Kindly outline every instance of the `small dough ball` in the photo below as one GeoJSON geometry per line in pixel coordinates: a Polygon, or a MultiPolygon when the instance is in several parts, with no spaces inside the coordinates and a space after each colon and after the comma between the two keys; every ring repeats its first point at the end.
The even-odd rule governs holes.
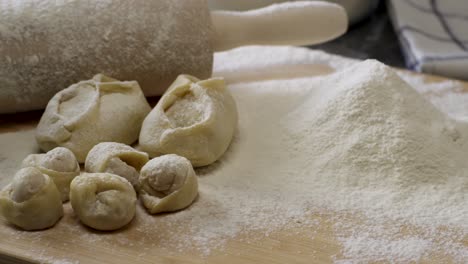
{"type": "Polygon", "coordinates": [[[80,176],[75,178],[71,184],[70,199],[73,210],[83,224],[95,229],[105,231],[118,229],[128,224],[134,218],[136,207],[136,193],[131,184],[126,179],[116,175],[108,173],[84,173],[80,176]]]}
{"type": "Polygon", "coordinates": [[[143,120],[151,109],[136,81],[128,81],[122,82],[100,74],[87,81],[82,81],[59,92],[50,100],[36,130],[36,139],[41,149],[47,151],[59,146],[66,147],[72,151],[80,163],[84,162],[87,154],[97,143],[108,141],[112,141],[131,144],[137,140],[143,120]]]}
{"type": "Polygon", "coordinates": [[[36,194],[42,189],[43,189],[46,183],[46,179],[44,175],[40,171],[36,170],[26,170],[19,173],[14,177],[11,183],[11,199],[15,202],[20,203],[30,199],[30,198],[36,194]]]}
{"type": "Polygon", "coordinates": [[[39,165],[46,168],[56,171],[61,172],[71,172],[75,171],[79,169],[79,165],[73,153],[69,149],[61,147],[57,147],[46,153],[43,157],[39,165]]]}
{"type": "Polygon", "coordinates": [[[44,174],[48,175],[54,182],[61,195],[62,202],[65,202],[69,200],[70,184],[73,179],[80,174],[80,167],[73,153],[68,148],[58,147],[44,154],[32,154],[28,156],[23,160],[22,165],[23,168],[30,167],[34,167],[40,170],[44,174]]]}
{"type": "Polygon", "coordinates": [[[149,153],[152,158],[165,154],[177,154],[190,160],[194,167],[209,165],[221,157],[228,148],[236,130],[238,116],[235,101],[226,87],[223,79],[215,78],[202,81],[187,75],[180,75],[160,100],[156,106],[145,119],[140,134],[139,143],[142,150],[149,153]]]}
{"type": "Polygon", "coordinates": [[[19,170],[13,179],[14,180],[0,192],[0,211],[7,221],[25,230],[38,230],[52,227],[63,215],[63,209],[60,194],[51,178],[36,168],[30,167],[19,170]]]}
{"type": "Polygon", "coordinates": [[[183,157],[173,154],[169,154],[151,160],[142,168],[140,176],[141,196],[143,204],[151,214],[175,211],[188,207],[195,199],[198,193],[198,186],[197,177],[189,160],[183,157]]]}
{"type": "Polygon", "coordinates": [[[94,146],[87,156],[85,163],[85,170],[88,172],[106,172],[118,175],[128,180],[138,192],[139,186],[139,172],[143,166],[143,165],[147,163],[149,159],[147,153],[138,151],[128,145],[112,142],[105,142],[94,146]]]}

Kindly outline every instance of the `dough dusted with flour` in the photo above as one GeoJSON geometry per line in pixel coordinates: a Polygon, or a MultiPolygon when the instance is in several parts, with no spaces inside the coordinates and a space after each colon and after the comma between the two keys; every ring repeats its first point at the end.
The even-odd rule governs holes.
{"type": "Polygon", "coordinates": [[[142,168],[140,176],[141,192],[140,196],[144,205],[147,209],[149,213],[154,214],[164,212],[169,212],[179,210],[187,207],[196,199],[198,192],[198,184],[197,177],[189,160],[183,157],[173,154],[169,154],[151,160],[142,168]]]}
{"type": "Polygon", "coordinates": [[[99,144],[92,148],[87,157],[85,163],[85,170],[88,172],[106,172],[118,175],[128,180],[138,192],[139,186],[138,179],[140,170],[149,160],[147,153],[138,151],[128,145],[112,142],[105,142],[99,144]]]}
{"type": "Polygon", "coordinates": [[[128,224],[133,218],[135,214],[136,204],[136,193],[131,184],[126,179],[116,175],[108,173],[84,173],[80,176],[75,178],[71,184],[70,199],[73,210],[83,224],[98,230],[116,230],[128,224]]]}
{"type": "Polygon", "coordinates": [[[63,208],[60,194],[51,178],[36,168],[29,167],[19,170],[10,184],[5,187],[0,193],[0,211],[7,221],[25,230],[38,230],[48,228],[54,225],[63,215],[63,208]]]}
{"type": "Polygon", "coordinates": [[[42,173],[48,175],[52,179],[60,193],[62,202],[65,202],[69,200],[70,183],[74,178],[80,174],[80,167],[73,153],[68,148],[58,147],[44,154],[31,154],[24,159],[22,163],[22,167],[35,167],[41,171],[42,173]]]}
{"type": "Polygon", "coordinates": [[[37,142],[42,150],[48,151],[58,146],[66,147],[72,151],[80,163],[84,161],[88,152],[92,147],[101,142],[112,141],[128,144],[135,142],[138,138],[142,122],[151,109],[136,81],[127,81],[123,82],[98,74],[90,80],[77,83],[59,92],[50,100],[37,128],[36,135],[37,142]]]}
{"type": "Polygon", "coordinates": [[[159,156],[165,154],[176,154],[186,157],[195,167],[208,165],[220,158],[227,149],[232,139],[236,129],[238,116],[235,101],[226,87],[223,79],[217,78],[201,81],[194,77],[186,75],[180,75],[171,86],[148,116],[144,120],[140,134],[139,142],[142,150],[148,152],[151,157],[159,156]]]}

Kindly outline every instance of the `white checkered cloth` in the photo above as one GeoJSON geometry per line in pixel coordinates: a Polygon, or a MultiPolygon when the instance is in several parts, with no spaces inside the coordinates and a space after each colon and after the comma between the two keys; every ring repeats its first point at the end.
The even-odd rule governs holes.
{"type": "Polygon", "coordinates": [[[455,78],[468,80],[468,0],[388,0],[387,4],[394,27],[398,35],[406,61],[407,67],[413,70],[455,78]]]}

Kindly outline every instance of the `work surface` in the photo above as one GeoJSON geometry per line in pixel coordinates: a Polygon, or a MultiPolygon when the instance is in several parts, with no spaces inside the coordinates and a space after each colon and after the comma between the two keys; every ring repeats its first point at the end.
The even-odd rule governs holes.
{"type": "MultiPolygon", "coordinates": [[[[138,206],[137,215],[130,225],[122,230],[108,233],[94,231],[81,225],[68,203],[64,206],[66,216],[54,227],[46,231],[28,232],[21,231],[1,221],[0,230],[0,262],[22,263],[28,262],[75,263],[328,263],[342,259],[343,246],[337,238],[332,226],[336,218],[348,218],[349,223],[360,220],[353,216],[337,215],[327,212],[309,216],[315,224],[312,228],[290,227],[267,233],[254,231],[228,239],[225,245],[206,254],[196,250],[167,247],[165,240],[171,235],[168,231],[172,226],[158,225],[160,216],[148,217],[142,207],[138,206]],[[151,239],[146,235],[149,226],[152,234],[158,234],[151,239]]],[[[321,64],[298,65],[271,67],[269,71],[243,72],[230,71],[226,72],[221,71],[217,74],[223,74],[230,83],[245,77],[251,81],[287,78],[312,75],[322,75],[334,72],[331,67],[321,64]]],[[[40,112],[26,113],[0,116],[0,134],[22,133],[33,130],[40,117],[40,112]]],[[[419,260],[426,263],[447,263],[454,260],[443,252],[433,252],[419,260]]],[[[447,79],[431,76],[424,76],[425,82],[441,82],[447,79]]],[[[454,238],[467,249],[468,237],[454,238]]],[[[408,226],[400,229],[402,234],[417,231],[408,226]]],[[[462,83],[464,91],[468,93],[468,83],[462,83]]]]}

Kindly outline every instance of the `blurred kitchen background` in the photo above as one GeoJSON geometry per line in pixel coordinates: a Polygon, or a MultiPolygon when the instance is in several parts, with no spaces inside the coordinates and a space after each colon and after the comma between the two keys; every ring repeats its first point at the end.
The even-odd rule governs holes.
{"type": "MultiPolygon", "coordinates": [[[[411,69],[415,71],[461,79],[468,80],[468,1],[455,0],[328,0],[342,5],[347,11],[350,21],[350,25],[347,33],[339,38],[324,44],[310,46],[310,48],[319,49],[331,53],[359,59],[373,58],[392,66],[411,69]]],[[[208,0],[211,9],[236,10],[246,10],[256,8],[283,1],[273,0],[208,0]]]]}

